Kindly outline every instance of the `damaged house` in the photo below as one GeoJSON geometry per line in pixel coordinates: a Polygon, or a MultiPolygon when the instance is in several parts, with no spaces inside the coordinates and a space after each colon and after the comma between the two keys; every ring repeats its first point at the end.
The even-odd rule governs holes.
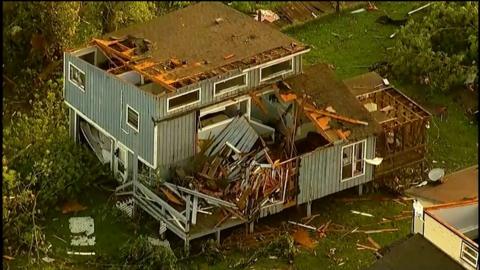
{"type": "Polygon", "coordinates": [[[221,3],[215,2],[201,2],[147,22],[129,27],[92,40],[88,46],[64,53],[64,99],[69,109],[70,131],[74,140],[89,145],[103,163],[109,165],[120,183],[116,191],[119,206],[129,211],[141,209],[160,222],[160,233],[170,230],[185,241],[187,248],[190,240],[214,233],[220,240],[220,230],[246,223],[251,231],[256,220],[296,205],[306,205],[309,213],[313,200],[372,181],[376,165],[381,163],[381,156],[376,155],[377,140],[383,132],[382,126],[343,82],[337,80],[327,65],[321,64],[303,68],[302,57],[310,47],[221,3]]]}

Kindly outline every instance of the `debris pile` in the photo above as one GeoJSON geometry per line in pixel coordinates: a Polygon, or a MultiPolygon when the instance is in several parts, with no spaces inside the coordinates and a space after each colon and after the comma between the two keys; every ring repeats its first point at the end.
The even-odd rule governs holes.
{"type": "Polygon", "coordinates": [[[280,159],[272,159],[273,155],[263,140],[256,132],[245,117],[237,117],[206,146],[204,151],[200,153],[202,160],[201,170],[195,174],[190,184],[190,188],[193,188],[204,194],[221,199],[236,206],[227,210],[228,214],[250,221],[254,220],[260,213],[261,207],[267,207],[271,205],[286,203],[287,192],[293,183],[290,179],[295,172],[293,163],[296,159],[286,160],[280,163],[280,159]]]}

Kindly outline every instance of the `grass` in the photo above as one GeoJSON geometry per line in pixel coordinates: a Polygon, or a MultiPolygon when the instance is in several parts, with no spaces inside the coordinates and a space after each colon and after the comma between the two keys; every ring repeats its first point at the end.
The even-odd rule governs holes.
{"type": "MultiPolygon", "coordinates": [[[[388,38],[391,34],[398,30],[397,26],[379,24],[374,21],[382,15],[386,14],[395,19],[405,18],[408,11],[412,10],[422,5],[422,2],[377,2],[378,11],[351,14],[347,11],[340,15],[332,14],[306,24],[286,29],[285,33],[313,47],[304,57],[306,64],[312,64],[320,62],[326,62],[334,65],[337,76],[341,79],[347,78],[369,72],[368,67],[377,62],[387,60],[388,48],[394,46],[394,39],[388,38]]],[[[428,133],[429,141],[427,158],[432,166],[445,168],[448,173],[477,163],[478,158],[477,145],[478,132],[476,123],[472,123],[464,114],[466,102],[476,103],[477,97],[462,89],[449,94],[440,94],[430,95],[428,90],[424,87],[392,78],[388,78],[391,82],[429,111],[433,113],[438,106],[448,106],[448,120],[443,122],[435,115],[428,133]]],[[[422,12],[418,12],[413,16],[422,16],[422,12]]]]}
{"type": "Polygon", "coordinates": [[[379,61],[385,60],[388,47],[393,46],[393,40],[388,37],[397,30],[397,26],[379,24],[374,21],[379,17],[386,14],[395,19],[400,19],[405,17],[407,12],[421,5],[421,3],[411,2],[377,2],[376,4],[379,10],[375,11],[352,14],[347,10],[343,12],[339,15],[335,14],[331,14],[300,26],[292,27],[285,30],[285,33],[297,39],[302,42],[312,46],[312,50],[303,57],[307,64],[313,64],[319,62],[327,62],[335,66],[337,75],[342,79],[368,72],[368,66],[379,61]]]}
{"type": "MultiPolygon", "coordinates": [[[[372,194],[367,196],[367,200],[344,203],[337,199],[347,197],[357,197],[355,190],[347,190],[315,201],[312,207],[312,214],[321,214],[309,224],[317,227],[329,221],[343,225],[351,231],[357,227],[362,230],[368,230],[388,228],[399,228],[397,232],[387,232],[369,235],[383,247],[409,234],[411,225],[410,219],[381,224],[376,224],[384,218],[392,217],[412,208],[408,205],[402,205],[391,200],[382,201],[376,200],[380,194],[372,194]],[[374,217],[369,217],[353,214],[349,210],[355,210],[370,213],[374,217]]],[[[327,269],[338,267],[338,263],[326,255],[335,247],[335,257],[342,259],[344,263],[340,269],[363,269],[376,260],[374,254],[370,251],[356,249],[356,242],[371,245],[366,241],[367,235],[362,233],[346,234],[342,232],[329,232],[325,238],[318,239],[318,244],[314,251],[300,248],[300,252],[295,258],[293,263],[296,269],[310,269],[320,267],[327,269]]],[[[226,252],[226,260],[214,265],[208,265],[202,257],[192,259],[186,266],[198,266],[198,269],[225,269],[242,258],[248,258],[255,250],[251,250],[243,254],[237,250],[226,252]]],[[[279,227],[280,222],[290,220],[298,221],[305,216],[305,208],[301,207],[287,210],[281,213],[259,221],[260,225],[265,224],[271,227],[279,227]]],[[[258,259],[252,268],[257,269],[286,269],[291,266],[284,258],[272,259],[266,257],[258,259]]],[[[243,233],[244,228],[237,228],[231,234],[243,233]]],[[[310,233],[311,239],[317,239],[315,233],[310,233]]]]}
{"type": "MultiPolygon", "coordinates": [[[[312,45],[312,49],[305,57],[306,63],[328,62],[335,66],[338,77],[342,79],[368,72],[368,65],[385,60],[387,55],[387,48],[393,46],[393,40],[388,37],[397,30],[396,26],[378,24],[374,21],[385,12],[390,16],[397,19],[404,17],[406,13],[423,4],[412,2],[377,2],[378,11],[351,14],[347,11],[339,16],[335,14],[329,15],[303,25],[286,29],[285,33],[307,44],[312,45]]],[[[448,106],[449,115],[447,122],[440,122],[436,116],[429,130],[429,153],[427,158],[435,165],[443,167],[451,171],[474,164],[477,160],[477,125],[471,123],[463,114],[465,100],[477,100],[472,98],[465,98],[463,94],[437,95],[428,96],[424,88],[392,79],[391,81],[401,90],[431,111],[438,105],[448,106]]],[[[355,242],[366,243],[366,235],[357,233],[346,235],[331,232],[320,241],[314,251],[302,250],[294,261],[294,269],[328,269],[332,268],[349,269],[363,269],[371,264],[376,259],[370,251],[356,249],[355,242]],[[341,267],[326,255],[332,248],[336,248],[335,257],[342,258],[345,263],[341,267]]],[[[366,224],[378,222],[384,217],[390,217],[410,208],[391,201],[381,201],[371,200],[348,203],[339,202],[334,199],[345,196],[353,196],[354,190],[348,190],[341,193],[317,200],[313,206],[312,212],[322,214],[312,222],[316,227],[330,220],[335,223],[344,225],[352,229],[366,224]],[[351,214],[351,209],[371,213],[373,218],[351,214]]],[[[99,253],[108,256],[118,252],[118,247],[135,235],[129,221],[117,220],[115,216],[108,213],[112,204],[105,204],[106,200],[93,195],[85,202],[90,208],[81,215],[92,215],[95,219],[95,234],[97,238],[97,249],[99,253]]],[[[245,252],[237,250],[226,251],[226,259],[214,265],[209,265],[203,255],[182,260],[181,265],[189,269],[226,269],[232,264],[243,258],[248,258],[254,251],[245,252]]],[[[58,220],[47,220],[47,238],[56,249],[55,256],[63,257],[66,246],[59,240],[51,237],[53,233],[62,237],[68,237],[68,216],[57,215],[58,220]]],[[[410,230],[411,223],[409,219],[389,224],[372,225],[371,229],[384,228],[399,228],[398,232],[379,233],[370,236],[383,247],[407,235],[410,230]]],[[[304,207],[298,209],[294,208],[260,221],[277,227],[287,220],[298,220],[305,215],[304,207]]],[[[282,258],[273,260],[268,258],[258,258],[253,269],[288,269],[293,267],[282,258]]],[[[243,228],[238,228],[231,233],[243,233],[243,228]]],[[[194,246],[206,239],[192,242],[194,246]]],[[[422,16],[420,11],[416,16],[422,16]]]]}

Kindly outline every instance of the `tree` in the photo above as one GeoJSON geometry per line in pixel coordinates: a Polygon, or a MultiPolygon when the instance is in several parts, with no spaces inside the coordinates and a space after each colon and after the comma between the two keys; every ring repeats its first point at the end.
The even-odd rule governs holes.
{"type": "Polygon", "coordinates": [[[428,85],[434,90],[446,91],[463,85],[472,83],[477,77],[478,47],[477,43],[478,23],[478,2],[436,2],[431,5],[428,14],[417,19],[412,19],[400,30],[395,44],[389,56],[389,60],[392,66],[392,71],[394,75],[428,85]]]}
{"type": "Polygon", "coordinates": [[[85,148],[75,144],[69,136],[67,125],[66,109],[59,98],[62,81],[49,81],[43,86],[48,88],[46,98],[32,101],[32,111],[29,115],[18,113],[12,116],[10,121],[4,124],[3,159],[2,157],[3,169],[2,193],[3,197],[3,231],[5,247],[4,252],[13,256],[19,250],[25,250],[35,244],[36,250],[44,243],[38,222],[44,211],[64,200],[80,194],[88,186],[101,176],[108,174],[106,168],[100,166],[95,157],[85,148]],[[43,212],[37,212],[40,208],[43,212]]]}

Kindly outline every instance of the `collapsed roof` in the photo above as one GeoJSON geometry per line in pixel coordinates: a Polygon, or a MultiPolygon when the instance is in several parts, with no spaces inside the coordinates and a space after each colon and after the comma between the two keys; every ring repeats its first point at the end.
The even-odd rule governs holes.
{"type": "Polygon", "coordinates": [[[381,128],[368,112],[343,83],[335,78],[334,72],[325,64],[317,64],[305,68],[302,74],[285,80],[285,86],[295,93],[297,102],[303,104],[304,112],[317,126],[320,133],[328,140],[332,142],[346,138],[354,140],[365,138],[373,134],[377,134],[381,132],[381,128]],[[305,95],[307,102],[302,102],[301,97],[305,95]]]}
{"type": "Polygon", "coordinates": [[[94,39],[93,43],[97,45],[107,53],[122,58],[124,62],[129,62],[129,67],[147,75],[168,89],[173,90],[195,82],[234,70],[243,69],[308,49],[308,47],[269,26],[256,21],[244,14],[219,2],[201,2],[143,23],[137,24],[106,35],[100,39],[94,39]],[[125,45],[125,40],[144,39],[149,45],[148,51],[138,50],[138,44],[132,44],[136,49],[125,45]]]}

